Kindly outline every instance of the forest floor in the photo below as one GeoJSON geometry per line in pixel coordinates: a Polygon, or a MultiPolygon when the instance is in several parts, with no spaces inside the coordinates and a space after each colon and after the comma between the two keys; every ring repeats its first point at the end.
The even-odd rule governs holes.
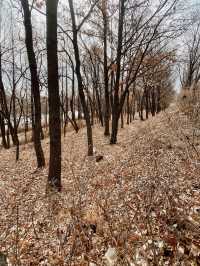
{"type": "MultiPolygon", "coordinates": [[[[98,126],[94,126],[94,143],[96,155],[103,155],[103,159],[97,163],[95,158],[87,158],[86,128],[81,129],[78,134],[70,131],[62,141],[62,179],[63,191],[59,194],[46,195],[46,185],[48,166],[42,170],[35,170],[36,164],[33,143],[20,146],[20,161],[15,163],[15,148],[0,151],[0,259],[4,253],[8,256],[9,264],[26,266],[41,265],[83,265],[110,265],[200,265],[200,148],[200,136],[199,132],[184,114],[178,111],[176,106],[172,105],[168,110],[143,122],[137,120],[119,131],[118,145],[109,145],[109,139],[103,136],[103,129],[98,126]]],[[[47,163],[49,151],[49,139],[44,139],[43,144],[47,163]]]]}

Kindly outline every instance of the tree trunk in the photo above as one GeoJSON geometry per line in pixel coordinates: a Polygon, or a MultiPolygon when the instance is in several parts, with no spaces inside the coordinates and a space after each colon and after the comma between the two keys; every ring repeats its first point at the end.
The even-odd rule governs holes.
{"type": "MultiPolygon", "coordinates": [[[[99,93],[98,88],[95,88],[96,93],[96,97],[98,108],[98,113],[100,122],[102,127],[104,126],[103,116],[102,111],[101,101],[99,93]]],[[[108,114],[108,122],[109,120],[109,112],[108,114]]],[[[105,132],[104,135],[106,136],[105,132]]],[[[109,98],[109,95],[108,96],[109,98]]]]}
{"type": "Polygon", "coordinates": [[[107,0],[103,0],[102,3],[103,21],[103,27],[104,35],[103,33],[104,51],[104,85],[105,103],[105,115],[104,113],[105,129],[104,134],[105,136],[109,136],[110,134],[109,125],[109,121],[110,113],[109,115],[110,109],[109,90],[108,84],[109,84],[107,58],[107,36],[108,30],[107,11],[107,0]]]}
{"type": "Polygon", "coordinates": [[[75,111],[75,80],[74,69],[72,68],[73,75],[72,80],[72,94],[71,98],[70,103],[72,118],[72,119],[74,123],[76,122],[75,111]]]}
{"type": "Polygon", "coordinates": [[[87,130],[88,146],[88,156],[92,156],[93,154],[93,146],[92,129],[90,119],[89,110],[87,105],[83,88],[83,84],[81,72],[80,66],[81,67],[79,52],[77,30],[76,22],[73,4],[73,0],[68,0],[69,2],[70,12],[72,21],[73,41],[74,52],[75,56],[76,64],[76,73],[78,82],[78,86],[79,94],[82,106],[85,119],[86,123],[87,130]]]}
{"type": "Polygon", "coordinates": [[[8,129],[7,133],[7,141],[9,148],[10,146],[9,137],[9,132],[10,132],[12,139],[13,143],[15,146],[19,145],[19,142],[17,132],[15,131],[10,119],[10,111],[9,113],[7,102],[5,90],[2,78],[2,62],[1,45],[0,48],[0,102],[2,111],[2,115],[3,115],[7,122],[8,129]]]}
{"type": "Polygon", "coordinates": [[[154,88],[152,88],[152,92],[151,95],[152,99],[152,103],[151,110],[152,116],[155,116],[156,112],[156,103],[155,96],[155,92],[154,88]]]}
{"type": "Polygon", "coordinates": [[[49,121],[48,112],[48,99],[46,95],[45,100],[45,127],[47,132],[48,130],[48,125],[49,121]]]}
{"type": "Polygon", "coordinates": [[[65,123],[68,123],[68,118],[69,106],[68,101],[69,103],[68,96],[68,66],[66,61],[66,81],[65,86],[66,84],[66,90],[65,103],[66,115],[65,119],[65,123]]]}
{"type": "Polygon", "coordinates": [[[41,118],[41,105],[40,98],[39,81],[37,71],[37,66],[35,54],[33,47],[32,25],[31,22],[31,13],[30,13],[28,0],[21,0],[22,7],[24,12],[24,21],[25,33],[26,37],[25,40],[28,58],[30,71],[31,75],[31,89],[33,98],[34,110],[34,116],[33,131],[34,139],[33,137],[35,151],[37,159],[37,164],[38,168],[44,167],[45,165],[45,161],[44,154],[42,149],[41,140],[42,131],[41,118]]]}
{"type": "Polygon", "coordinates": [[[66,88],[65,103],[65,109],[66,111],[64,115],[65,119],[64,120],[64,138],[66,135],[66,127],[68,124],[68,120],[69,120],[68,116],[69,112],[69,106],[68,102],[69,104],[68,95],[68,66],[66,61],[66,75],[65,84],[66,88]]]}
{"type": "Polygon", "coordinates": [[[131,110],[129,102],[130,101],[129,97],[129,93],[128,91],[127,98],[127,124],[129,125],[131,119],[130,112],[130,108],[131,110]]]}
{"type": "Polygon", "coordinates": [[[149,94],[148,89],[149,88],[145,87],[145,93],[144,91],[145,95],[145,105],[146,115],[146,119],[148,119],[149,111],[149,94]]]}
{"type": "Polygon", "coordinates": [[[1,132],[2,144],[5,149],[8,149],[9,147],[7,143],[6,136],[5,123],[4,118],[0,113],[0,128],[1,132]]]}
{"type": "Polygon", "coordinates": [[[48,97],[49,103],[49,121],[50,143],[50,155],[49,168],[48,179],[49,185],[59,191],[61,191],[61,133],[60,110],[59,85],[58,78],[58,66],[57,43],[57,16],[58,0],[47,0],[47,51],[48,73],[48,91],[49,99],[48,97]]]}
{"type": "MultiPolygon", "coordinates": [[[[61,80],[61,97],[60,102],[61,100],[61,105],[64,106],[64,67],[63,62],[62,60],[61,69],[61,78],[60,76],[61,80]]],[[[65,118],[64,120],[64,112],[62,108],[61,107],[60,114],[61,123],[61,127],[64,131],[65,118]]]]}
{"type": "Polygon", "coordinates": [[[15,61],[14,44],[14,40],[13,27],[13,23],[12,25],[12,32],[11,30],[12,38],[12,90],[11,103],[12,107],[13,123],[13,127],[11,130],[12,133],[13,131],[14,143],[16,147],[16,161],[20,160],[19,159],[19,145],[18,130],[18,126],[16,114],[16,88],[15,71],[15,61]]]}
{"type": "Polygon", "coordinates": [[[161,110],[161,90],[159,86],[157,89],[157,106],[156,110],[157,108],[157,112],[158,114],[161,110]]]}
{"type": "Polygon", "coordinates": [[[10,134],[9,129],[8,127],[6,134],[6,136],[8,148],[10,148],[10,134]]]}
{"type": "Polygon", "coordinates": [[[141,121],[144,121],[143,113],[144,107],[144,93],[143,93],[141,98],[140,107],[140,117],[141,121]]]}
{"type": "Polygon", "coordinates": [[[112,119],[112,133],[111,137],[110,144],[116,144],[117,142],[118,125],[119,121],[119,116],[117,112],[113,112],[112,119]]]}
{"type": "Polygon", "coordinates": [[[125,0],[120,0],[119,22],[118,29],[118,39],[117,56],[116,65],[117,63],[116,79],[114,89],[114,98],[112,110],[112,120],[113,118],[112,125],[112,132],[110,142],[110,144],[116,144],[117,140],[118,127],[118,123],[120,115],[119,97],[119,86],[121,70],[121,59],[122,55],[121,53],[122,47],[123,33],[123,29],[125,10],[125,0]]]}

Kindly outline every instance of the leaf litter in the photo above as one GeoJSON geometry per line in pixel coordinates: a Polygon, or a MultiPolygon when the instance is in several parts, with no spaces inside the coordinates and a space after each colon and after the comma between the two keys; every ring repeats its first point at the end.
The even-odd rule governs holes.
{"type": "MultiPolygon", "coordinates": [[[[46,185],[48,165],[42,170],[35,170],[35,155],[31,144],[27,144],[20,147],[21,153],[19,163],[14,162],[15,150],[0,150],[0,197],[1,202],[0,225],[0,251],[7,256],[9,265],[78,265],[111,265],[200,265],[200,182],[199,159],[198,155],[200,140],[199,136],[193,139],[193,127],[190,122],[173,104],[168,110],[144,122],[136,120],[130,125],[120,130],[117,145],[109,145],[109,139],[103,136],[103,129],[97,124],[94,128],[95,155],[92,159],[87,157],[86,129],[82,129],[78,134],[70,132],[62,140],[62,180],[63,186],[62,193],[46,194],[46,185]],[[95,160],[96,156],[100,156],[100,160],[95,160]]],[[[42,141],[46,159],[48,163],[49,139],[42,141]]]]}

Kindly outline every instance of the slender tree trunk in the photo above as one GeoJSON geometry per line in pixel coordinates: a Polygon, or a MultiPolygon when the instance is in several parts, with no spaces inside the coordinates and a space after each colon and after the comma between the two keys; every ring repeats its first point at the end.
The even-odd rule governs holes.
{"type": "Polygon", "coordinates": [[[134,106],[133,95],[132,93],[130,98],[130,93],[129,95],[129,100],[131,97],[131,100],[129,102],[129,109],[130,107],[129,112],[129,123],[132,123],[133,117],[133,106],[134,108],[133,104],[134,106]]]}
{"type": "Polygon", "coordinates": [[[58,66],[57,43],[57,16],[58,0],[47,0],[47,52],[48,74],[48,91],[49,99],[48,97],[49,103],[49,121],[50,143],[50,155],[49,168],[48,179],[49,185],[59,191],[61,190],[61,132],[60,109],[59,84],[58,79],[58,66]]]}
{"type": "MultiPolygon", "coordinates": [[[[18,130],[16,108],[16,89],[15,72],[15,61],[14,44],[14,40],[13,27],[13,23],[12,24],[12,33],[11,31],[12,37],[12,95],[11,99],[12,105],[13,125],[14,145],[15,143],[16,149],[16,161],[20,160],[19,159],[19,144],[20,146],[18,135],[18,130]]],[[[12,23],[13,21],[13,19],[11,17],[12,23]]]]}
{"type": "Polygon", "coordinates": [[[149,94],[148,89],[149,88],[145,87],[145,93],[144,91],[145,95],[145,105],[146,115],[146,119],[148,119],[149,113],[149,94]]]}
{"type": "Polygon", "coordinates": [[[108,72],[107,53],[107,41],[108,27],[107,8],[107,0],[103,0],[102,3],[103,21],[103,27],[104,35],[103,33],[104,51],[104,85],[105,103],[105,115],[104,113],[105,129],[104,134],[105,136],[109,136],[110,134],[109,124],[110,110],[109,89],[109,83],[108,72]]]}
{"type": "Polygon", "coordinates": [[[7,129],[6,136],[8,148],[10,148],[10,137],[9,126],[7,129]]]}
{"type": "Polygon", "coordinates": [[[127,124],[129,125],[131,119],[130,112],[131,107],[130,109],[129,98],[129,93],[128,91],[127,98],[127,124]]]}
{"type": "Polygon", "coordinates": [[[144,107],[144,92],[141,97],[140,108],[140,117],[141,121],[144,121],[143,113],[144,107]]]}
{"type": "Polygon", "coordinates": [[[152,88],[152,94],[151,92],[152,101],[152,105],[151,110],[152,116],[155,116],[156,112],[156,105],[155,94],[155,90],[156,89],[152,88]]]}
{"type": "Polygon", "coordinates": [[[113,94],[114,80],[114,73],[112,70],[111,75],[110,90],[110,107],[112,112],[113,106],[113,101],[114,103],[113,94]]]}
{"type": "Polygon", "coordinates": [[[1,48],[1,44],[0,46],[0,103],[2,111],[2,114],[6,120],[8,129],[7,132],[7,141],[9,148],[10,146],[10,142],[9,133],[11,134],[12,140],[14,145],[17,146],[19,142],[18,137],[11,122],[10,115],[10,111],[9,113],[8,107],[5,90],[2,78],[2,59],[1,48]]]}
{"type": "Polygon", "coordinates": [[[26,144],[28,141],[27,137],[27,133],[29,129],[29,105],[28,98],[27,87],[27,83],[26,86],[26,105],[25,118],[26,116],[25,123],[25,140],[26,144]]]}
{"type": "MultiPolygon", "coordinates": [[[[61,69],[61,105],[64,106],[64,67],[63,62],[62,60],[61,69]]],[[[61,108],[60,112],[61,116],[61,127],[64,131],[64,126],[65,122],[63,109],[61,108]]]]}
{"type": "Polygon", "coordinates": [[[69,104],[68,95],[68,66],[66,61],[66,79],[65,83],[66,87],[65,102],[65,111],[66,109],[64,124],[64,138],[66,135],[66,127],[68,124],[68,119],[69,121],[68,117],[69,111],[69,106],[68,102],[69,104]]]}
{"type": "Polygon", "coordinates": [[[71,111],[72,115],[72,119],[75,123],[76,120],[75,113],[75,102],[74,104],[75,100],[75,78],[74,73],[73,71],[72,86],[72,94],[70,102],[71,111]]]}
{"type": "Polygon", "coordinates": [[[69,106],[68,102],[69,104],[68,93],[68,76],[67,78],[68,74],[68,66],[66,61],[66,81],[65,86],[66,84],[66,90],[65,101],[66,115],[65,122],[68,123],[68,118],[69,106]]]}
{"type": "Polygon", "coordinates": [[[118,127],[118,123],[120,115],[119,97],[119,86],[121,70],[121,62],[122,52],[121,54],[122,47],[123,33],[123,29],[125,10],[125,0],[120,0],[119,20],[118,31],[118,39],[117,56],[116,65],[117,63],[116,79],[114,89],[114,98],[112,110],[112,132],[110,142],[110,144],[116,144],[117,140],[118,127]]]}
{"type": "MultiPolygon", "coordinates": [[[[121,118],[121,128],[124,128],[124,108],[123,106],[120,112],[121,118]]],[[[123,93],[123,82],[121,85],[121,96],[123,93]]],[[[119,105],[119,107],[120,107],[120,106],[119,105]]]]}
{"type": "Polygon", "coordinates": [[[157,112],[158,114],[161,110],[161,91],[159,86],[157,89],[157,106],[156,110],[157,108],[157,112]]]}
{"type": "Polygon", "coordinates": [[[6,136],[5,123],[4,118],[0,113],[0,128],[1,132],[2,144],[5,149],[8,149],[9,148],[7,143],[6,136]]]}
{"type": "Polygon", "coordinates": [[[133,121],[135,118],[135,114],[137,110],[137,104],[136,97],[136,93],[133,92],[132,97],[133,97],[132,102],[132,117],[133,121]]]}
{"type": "MultiPolygon", "coordinates": [[[[104,125],[103,117],[102,110],[101,101],[99,93],[98,88],[95,89],[96,93],[96,98],[98,106],[98,110],[99,118],[102,128],[104,125]]],[[[109,112],[108,114],[108,123],[109,121],[109,112]]],[[[104,134],[105,136],[107,135],[105,134],[104,134]]],[[[109,98],[109,95],[108,96],[109,98]]]]}
{"type": "Polygon", "coordinates": [[[93,127],[94,123],[94,118],[95,114],[94,116],[95,108],[93,107],[93,103],[91,99],[88,99],[88,109],[90,109],[91,116],[90,114],[91,120],[91,124],[93,127]]]}
{"type": "Polygon", "coordinates": [[[76,72],[78,83],[79,94],[82,106],[85,119],[86,123],[87,130],[88,146],[88,156],[92,156],[93,154],[93,143],[92,132],[92,128],[90,120],[89,110],[87,105],[83,88],[83,84],[81,72],[81,64],[80,60],[78,42],[78,38],[77,33],[78,35],[77,29],[75,16],[73,4],[73,0],[68,0],[69,2],[70,12],[72,21],[73,41],[74,52],[75,56],[76,64],[76,72]]]}
{"type": "Polygon", "coordinates": [[[25,40],[28,58],[30,71],[31,75],[31,89],[33,98],[34,110],[34,116],[33,131],[34,139],[33,137],[35,151],[37,160],[37,164],[38,168],[44,167],[45,165],[45,161],[44,154],[42,149],[41,140],[42,131],[41,118],[41,107],[40,96],[39,81],[37,71],[37,66],[35,54],[33,47],[32,25],[31,22],[31,14],[29,8],[29,4],[28,0],[21,0],[22,7],[24,12],[24,21],[25,33],[26,37],[25,40]]]}

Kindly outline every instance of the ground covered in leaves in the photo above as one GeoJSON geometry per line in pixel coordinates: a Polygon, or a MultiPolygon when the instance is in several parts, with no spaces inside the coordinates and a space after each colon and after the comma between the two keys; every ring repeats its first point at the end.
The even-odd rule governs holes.
{"type": "MultiPolygon", "coordinates": [[[[46,184],[48,164],[44,170],[35,170],[35,157],[32,143],[21,146],[20,162],[15,163],[15,149],[7,150],[0,149],[0,200],[1,204],[0,221],[0,255],[6,255],[10,265],[20,265],[24,266],[39,265],[75,265],[79,266],[111,265],[200,265],[200,164],[199,160],[200,144],[199,132],[184,114],[180,113],[174,105],[166,111],[144,122],[136,120],[131,124],[120,130],[117,145],[109,146],[109,140],[103,136],[103,129],[98,126],[94,126],[94,142],[96,155],[102,155],[103,159],[96,163],[96,158],[87,158],[86,129],[81,129],[79,133],[69,132],[63,140],[62,178],[63,186],[62,194],[46,194],[46,184]]],[[[47,162],[49,153],[48,148],[49,140],[45,139],[43,143],[47,162]]]]}

